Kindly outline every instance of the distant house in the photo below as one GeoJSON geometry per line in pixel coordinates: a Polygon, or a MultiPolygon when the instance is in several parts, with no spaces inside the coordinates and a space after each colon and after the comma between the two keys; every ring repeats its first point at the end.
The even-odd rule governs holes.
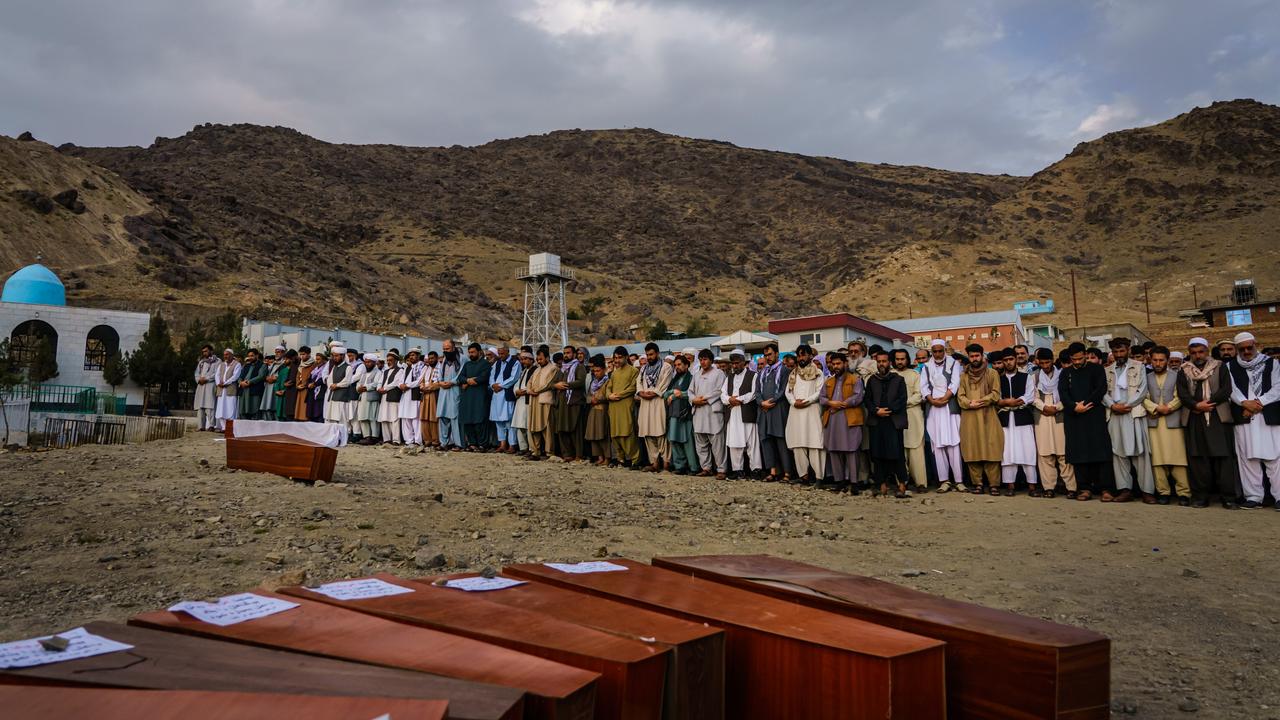
{"type": "Polygon", "coordinates": [[[858,339],[866,342],[868,346],[878,344],[886,348],[910,345],[914,339],[911,335],[872,321],[847,313],[828,314],[768,321],[768,332],[776,336],[781,350],[786,351],[794,350],[799,344],[810,344],[818,353],[847,348],[848,343],[858,339]]]}
{"type": "Polygon", "coordinates": [[[883,325],[912,336],[916,347],[927,347],[934,340],[942,339],[953,351],[961,351],[969,344],[980,344],[987,352],[1024,343],[1030,347],[1051,346],[1052,342],[1049,338],[1033,334],[1027,331],[1022,322],[1022,313],[1015,309],[882,321],[883,325]]]}

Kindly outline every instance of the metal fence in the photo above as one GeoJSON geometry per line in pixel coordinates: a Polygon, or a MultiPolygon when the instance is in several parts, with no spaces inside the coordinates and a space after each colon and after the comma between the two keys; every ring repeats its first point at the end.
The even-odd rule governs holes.
{"type": "Polygon", "coordinates": [[[123,444],[125,440],[125,423],[100,420],[90,420],[55,418],[45,418],[43,439],[45,447],[62,449],[75,447],[86,444],[123,444]]]}
{"type": "Polygon", "coordinates": [[[98,396],[96,388],[85,386],[55,385],[48,384],[25,384],[15,388],[13,399],[29,399],[33,412],[61,412],[91,414],[98,410],[98,396]]]}

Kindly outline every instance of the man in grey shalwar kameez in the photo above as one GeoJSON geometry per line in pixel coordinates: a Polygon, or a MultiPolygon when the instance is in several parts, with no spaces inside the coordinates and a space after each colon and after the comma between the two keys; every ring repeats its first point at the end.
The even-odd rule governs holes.
{"type": "MultiPolygon", "coordinates": [[[[1121,337],[1111,339],[1110,345],[1115,362],[1105,368],[1107,380],[1107,392],[1102,401],[1108,412],[1108,431],[1111,441],[1115,485],[1118,492],[1114,497],[1115,502],[1127,502],[1133,499],[1131,469],[1135,471],[1144,503],[1155,504],[1154,479],[1145,409],[1143,401],[1147,394],[1146,366],[1129,358],[1130,339],[1121,337]]],[[[1102,499],[1107,501],[1107,492],[1102,499]]]]}

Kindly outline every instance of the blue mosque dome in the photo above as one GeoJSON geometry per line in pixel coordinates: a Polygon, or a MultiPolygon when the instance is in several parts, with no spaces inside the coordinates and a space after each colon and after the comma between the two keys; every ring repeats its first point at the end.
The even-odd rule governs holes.
{"type": "Polygon", "coordinates": [[[32,264],[16,271],[5,281],[2,294],[0,294],[0,302],[5,302],[62,306],[66,306],[65,289],[62,283],[52,271],[40,264],[32,264]]]}

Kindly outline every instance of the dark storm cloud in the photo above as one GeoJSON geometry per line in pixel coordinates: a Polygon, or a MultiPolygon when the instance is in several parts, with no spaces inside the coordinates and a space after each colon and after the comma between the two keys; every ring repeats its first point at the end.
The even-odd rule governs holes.
{"type": "Polygon", "coordinates": [[[47,141],[87,144],[149,144],[155,135],[175,136],[202,122],[246,122],[287,125],[332,141],[418,144],[468,144],[561,128],[644,127],[754,146],[861,160],[1026,174],[1056,160],[1076,143],[1115,129],[1161,120],[1212,100],[1247,96],[1274,103],[1280,95],[1280,4],[1260,1],[974,2],[831,2],[543,0],[512,2],[274,2],[44,2],[10,6],[0,27],[0,131],[13,135],[28,128],[47,141]]]}

